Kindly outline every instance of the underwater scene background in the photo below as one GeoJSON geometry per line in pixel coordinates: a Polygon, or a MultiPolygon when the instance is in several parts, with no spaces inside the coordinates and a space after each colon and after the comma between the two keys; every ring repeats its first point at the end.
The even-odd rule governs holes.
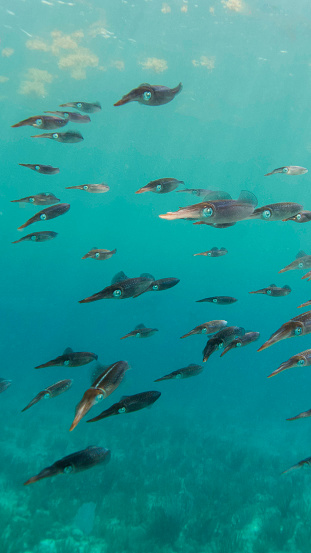
{"type": "Polygon", "coordinates": [[[184,181],[186,187],[228,191],[236,199],[242,189],[255,193],[260,206],[277,202],[297,202],[310,209],[310,51],[311,9],[309,1],[171,0],[115,0],[74,1],[0,0],[1,211],[1,377],[13,382],[0,397],[1,424],[0,487],[0,551],[7,553],[161,552],[218,553],[308,553],[311,546],[311,512],[310,469],[280,475],[284,470],[311,455],[310,419],[292,422],[285,420],[311,407],[309,368],[295,368],[269,380],[267,376],[288,358],[310,347],[309,336],[284,341],[263,352],[255,351],[281,325],[301,312],[296,307],[311,298],[310,286],[299,271],[277,274],[301,249],[310,254],[310,225],[279,221],[246,220],[226,229],[192,225],[191,221],[162,221],[158,215],[200,200],[185,193],[135,195],[135,190],[156,179],[169,176],[184,181]],[[162,394],[154,407],[87,425],[84,418],[73,432],[68,433],[76,405],[91,382],[92,364],[79,367],[53,367],[35,371],[34,367],[61,354],[66,348],[97,353],[99,362],[108,365],[122,359],[132,366],[119,390],[91,411],[93,417],[125,395],[156,389],[162,394]],[[155,379],[194,362],[201,365],[206,336],[180,337],[197,325],[215,318],[262,333],[257,343],[230,352],[222,359],[217,352],[205,363],[203,373],[191,379],[154,383],[155,379]],[[100,102],[102,108],[88,125],[68,125],[83,134],[83,142],[72,144],[29,138],[38,131],[32,128],[10,129],[14,123],[71,101],[100,102]],[[156,278],[177,277],[181,282],[171,289],[121,301],[103,301],[82,305],[77,302],[109,285],[113,276],[122,269],[130,278],[148,272],[156,278]],[[16,229],[41,208],[9,201],[48,191],[72,206],[66,216],[33,225],[29,231],[48,230],[59,232],[57,238],[48,242],[11,244],[23,235],[16,229]],[[23,488],[24,481],[63,457],[93,444],[111,449],[111,462],[76,475],[62,475],[23,488]],[[181,81],[184,87],[172,102],[158,107],[142,106],[135,102],[116,108],[112,104],[143,82],[174,87],[181,81]],[[73,387],[61,397],[39,403],[24,413],[20,412],[37,393],[58,380],[73,378],[73,387]],[[147,340],[119,340],[139,323],[160,330],[147,340]],[[272,283],[293,288],[287,297],[248,294],[272,283]],[[80,258],[94,246],[118,251],[111,259],[99,262],[80,258]],[[102,196],[64,188],[69,186],[105,182],[111,189],[102,196]],[[292,164],[309,168],[309,173],[298,177],[282,174],[264,177],[272,169],[292,164]],[[60,174],[48,176],[20,167],[18,163],[49,164],[60,168],[60,174]],[[194,302],[201,298],[220,295],[233,296],[239,300],[230,306],[194,302]],[[218,258],[192,256],[215,246],[227,248],[228,255],[218,258]]]}

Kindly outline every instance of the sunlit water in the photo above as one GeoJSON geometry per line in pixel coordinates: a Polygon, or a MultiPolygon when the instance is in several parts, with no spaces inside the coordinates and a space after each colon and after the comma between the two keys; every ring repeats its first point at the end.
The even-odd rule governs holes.
{"type": "Polygon", "coordinates": [[[311,346],[309,336],[284,341],[261,353],[255,351],[282,324],[298,314],[297,306],[311,298],[310,284],[301,278],[303,271],[277,274],[302,249],[310,253],[310,226],[279,222],[245,221],[225,230],[178,221],[163,221],[157,216],[197,200],[183,193],[134,195],[136,190],[155,178],[172,177],[185,181],[186,187],[228,191],[235,199],[243,189],[253,191],[261,206],[272,202],[295,201],[310,209],[310,176],[263,175],[282,165],[299,165],[311,169],[310,96],[310,4],[305,0],[293,2],[179,0],[62,2],[2,0],[0,7],[1,205],[1,376],[13,382],[1,396],[1,440],[0,551],[7,553],[145,552],[234,553],[308,553],[311,542],[310,515],[311,510],[310,473],[307,469],[284,475],[280,473],[310,454],[310,419],[287,423],[285,419],[311,407],[309,368],[295,368],[267,381],[267,377],[281,362],[311,346]],[[92,417],[119,400],[121,395],[157,389],[163,394],[152,408],[87,425],[84,418],[72,433],[68,433],[76,405],[90,384],[92,364],[76,368],[55,367],[34,371],[34,367],[60,355],[68,345],[76,351],[95,351],[104,365],[124,358],[132,367],[118,391],[91,411],[92,417]],[[153,383],[156,378],[192,363],[201,363],[206,336],[194,336],[180,341],[180,336],[210,319],[226,319],[229,323],[262,333],[259,342],[221,357],[216,352],[206,363],[202,374],[192,379],[153,383]],[[60,103],[77,101],[102,102],[102,112],[91,114],[92,124],[67,126],[83,133],[84,142],[69,145],[29,137],[38,131],[32,127],[10,128],[13,123],[48,110],[57,110],[60,103]],[[181,282],[173,289],[122,301],[101,301],[84,305],[77,301],[103,289],[121,269],[131,278],[147,271],[157,278],[178,277],[181,282]],[[76,475],[63,475],[23,488],[23,482],[57,460],[92,444],[111,449],[111,462],[76,475]],[[117,108],[113,104],[142,81],[174,87],[181,81],[184,89],[169,105],[148,108],[135,102],[117,108]],[[19,231],[15,230],[41,208],[9,201],[42,192],[51,192],[72,207],[66,215],[19,231]],[[24,413],[19,412],[42,389],[66,377],[75,380],[71,389],[57,398],[40,402],[24,413]],[[37,230],[56,230],[58,238],[42,244],[27,242],[10,244],[23,235],[37,230]],[[292,293],[282,299],[248,293],[273,283],[290,285],[292,293]],[[160,331],[146,340],[119,340],[141,322],[160,331]],[[111,190],[100,196],[64,187],[105,181],[111,190]],[[44,176],[17,165],[21,163],[51,164],[61,169],[57,176],[44,176]],[[94,246],[118,251],[108,261],[80,260],[94,246]],[[233,295],[239,301],[226,307],[194,301],[213,295],[233,295]],[[192,257],[214,246],[226,247],[229,253],[222,258],[192,257]]]}

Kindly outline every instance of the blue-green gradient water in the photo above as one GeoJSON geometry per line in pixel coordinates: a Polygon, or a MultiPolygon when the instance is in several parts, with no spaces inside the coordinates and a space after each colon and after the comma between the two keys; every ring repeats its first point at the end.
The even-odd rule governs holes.
{"type": "Polygon", "coordinates": [[[311,455],[310,419],[288,422],[284,419],[311,408],[309,368],[295,368],[269,380],[266,376],[291,356],[311,347],[309,336],[287,340],[257,354],[257,348],[284,323],[302,311],[296,307],[311,297],[310,283],[301,279],[302,271],[277,274],[302,249],[310,254],[310,225],[280,222],[245,221],[225,230],[178,221],[162,221],[158,215],[196,201],[196,196],[175,193],[134,195],[136,190],[152,180],[170,176],[184,181],[187,187],[228,191],[235,199],[244,188],[256,194],[260,206],[273,202],[292,201],[311,209],[310,52],[311,9],[308,0],[267,1],[151,0],[95,0],[76,2],[2,0],[0,6],[1,210],[1,377],[13,380],[11,385],[0,397],[1,429],[0,551],[4,553],[174,553],[309,553],[311,546],[310,469],[281,475],[283,470],[311,455]],[[125,359],[132,366],[120,388],[90,412],[93,417],[125,395],[156,389],[163,393],[153,408],[87,425],[84,418],[73,432],[69,432],[76,405],[90,384],[91,364],[77,368],[55,367],[34,371],[34,367],[60,355],[66,348],[97,353],[102,364],[125,359]],[[210,319],[226,319],[229,323],[262,333],[259,342],[226,355],[212,354],[201,375],[191,379],[154,383],[154,379],[191,363],[201,363],[206,336],[194,336],[180,341],[182,335],[210,319]],[[85,141],[69,145],[29,137],[38,131],[32,127],[10,128],[15,122],[57,108],[62,102],[101,101],[103,111],[91,115],[91,124],[64,127],[81,131],[85,141]],[[100,301],[84,305],[77,302],[109,285],[113,276],[122,269],[130,278],[147,271],[157,278],[178,277],[181,283],[169,290],[122,301],[100,301]],[[111,449],[111,463],[74,475],[63,475],[23,488],[23,482],[57,460],[93,444],[111,449]],[[151,108],[134,103],[113,108],[113,104],[142,81],[174,87],[181,81],[184,89],[170,104],[151,108]],[[9,201],[42,192],[51,192],[72,207],[66,215],[18,232],[16,228],[41,209],[9,201]],[[40,390],[66,377],[75,380],[71,389],[57,398],[40,402],[24,414],[20,411],[40,390]],[[28,242],[10,244],[26,233],[41,230],[58,231],[57,239],[39,244],[28,242]],[[248,293],[273,283],[291,286],[292,293],[282,299],[248,293]],[[141,322],[160,331],[146,340],[119,340],[141,322]],[[94,195],[64,187],[105,181],[110,187],[108,194],[94,195]],[[117,254],[107,261],[80,260],[93,247],[117,249],[117,254]],[[48,177],[22,167],[18,163],[50,164],[60,168],[60,174],[48,177]],[[310,169],[304,176],[263,175],[285,165],[299,165],[310,169]],[[239,300],[229,307],[194,301],[213,295],[232,295],[239,300]],[[192,257],[214,246],[227,247],[229,254],[222,258],[192,257]]]}

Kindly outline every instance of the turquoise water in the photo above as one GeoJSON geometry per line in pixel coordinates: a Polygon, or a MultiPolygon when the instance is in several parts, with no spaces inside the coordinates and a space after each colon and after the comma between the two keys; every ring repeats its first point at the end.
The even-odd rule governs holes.
{"type": "Polygon", "coordinates": [[[309,336],[283,341],[262,353],[255,350],[282,324],[302,312],[296,307],[311,298],[310,286],[299,271],[277,274],[302,249],[310,253],[310,225],[285,222],[243,221],[225,230],[192,225],[190,221],[162,221],[158,215],[196,201],[197,197],[178,193],[134,195],[137,189],[158,178],[173,177],[184,181],[187,187],[228,191],[235,199],[245,188],[256,195],[260,206],[274,202],[299,202],[308,210],[310,176],[263,175],[286,164],[310,168],[311,137],[308,123],[309,111],[310,62],[309,41],[311,14],[309,2],[213,1],[97,1],[69,3],[3,0],[0,6],[0,83],[1,213],[2,259],[1,376],[13,382],[1,396],[0,550],[6,553],[147,552],[154,553],[307,553],[311,547],[309,470],[280,473],[310,454],[310,419],[288,422],[284,419],[311,408],[309,368],[295,368],[269,380],[265,377],[293,355],[310,347],[309,336]],[[151,390],[163,392],[153,408],[87,425],[84,418],[75,430],[69,433],[76,405],[90,384],[92,364],[76,368],[53,367],[35,371],[34,367],[60,355],[66,348],[97,353],[103,365],[126,359],[131,367],[119,389],[89,413],[93,417],[125,395],[151,390]],[[191,379],[154,383],[155,379],[191,363],[202,363],[205,336],[178,338],[196,326],[215,318],[262,333],[259,342],[221,357],[215,352],[204,366],[203,373],[191,379]],[[101,101],[102,111],[91,115],[91,124],[64,127],[81,131],[85,140],[75,145],[29,138],[38,131],[30,126],[12,129],[14,122],[55,109],[63,102],[101,101]],[[147,271],[157,278],[178,277],[181,283],[169,290],[122,301],[101,301],[83,305],[77,302],[109,285],[113,276],[122,269],[130,278],[147,271]],[[56,461],[91,444],[111,449],[111,463],[74,475],[62,475],[23,488],[24,481],[56,461]],[[148,108],[135,102],[116,108],[113,104],[142,81],[174,87],[181,81],[184,89],[170,104],[148,108]],[[72,207],[67,215],[17,231],[18,227],[42,208],[9,201],[42,192],[51,192],[72,207]],[[66,377],[74,380],[71,390],[51,401],[42,401],[24,413],[19,412],[42,389],[66,377]],[[58,238],[45,243],[11,243],[27,233],[41,230],[58,231],[58,238]],[[291,286],[293,292],[282,299],[248,293],[273,283],[291,286]],[[119,340],[141,322],[160,331],[146,340],[119,340]],[[94,195],[64,187],[105,181],[110,187],[108,194],[94,195]],[[94,246],[118,251],[108,261],[80,260],[94,246]],[[59,175],[45,176],[21,167],[18,163],[50,164],[60,168],[59,175]],[[194,301],[213,295],[235,296],[239,301],[227,307],[194,301]],[[214,259],[192,256],[215,246],[227,248],[228,255],[214,259]]]}

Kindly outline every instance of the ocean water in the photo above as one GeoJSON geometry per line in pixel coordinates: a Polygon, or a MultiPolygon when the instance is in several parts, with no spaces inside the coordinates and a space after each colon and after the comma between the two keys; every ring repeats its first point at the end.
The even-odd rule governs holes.
{"type": "Polygon", "coordinates": [[[242,221],[226,230],[194,225],[189,220],[165,221],[157,216],[198,201],[196,196],[175,193],[134,195],[136,190],[152,180],[170,176],[184,181],[186,187],[228,191],[236,199],[242,189],[255,193],[259,206],[277,202],[297,202],[310,209],[311,134],[309,122],[311,4],[307,1],[171,0],[96,0],[67,2],[30,0],[2,0],[0,6],[1,208],[1,376],[13,382],[0,397],[1,426],[0,439],[0,551],[4,553],[177,553],[309,553],[311,546],[311,514],[310,468],[280,474],[311,453],[310,419],[289,422],[285,419],[311,407],[309,368],[294,368],[270,379],[266,377],[290,356],[310,348],[309,336],[283,341],[260,353],[256,350],[285,322],[302,312],[296,307],[311,298],[310,283],[301,279],[302,270],[278,274],[302,250],[310,253],[310,225],[290,222],[242,221]],[[91,382],[92,364],[79,367],[53,367],[35,371],[34,367],[60,355],[66,349],[95,352],[103,365],[126,359],[131,367],[119,389],[89,412],[92,418],[123,396],[155,389],[163,394],[151,408],[86,425],[84,418],[73,432],[69,432],[76,405],[91,382]],[[194,378],[154,383],[155,379],[194,362],[201,365],[206,336],[180,337],[197,325],[215,318],[262,333],[259,341],[221,357],[216,351],[204,365],[204,371],[194,378]],[[91,115],[90,125],[69,124],[63,131],[75,129],[82,133],[85,141],[71,145],[30,137],[40,132],[32,127],[10,128],[14,123],[71,101],[100,102],[103,110],[91,115]],[[175,277],[181,280],[173,289],[129,299],[81,304],[77,302],[109,285],[113,276],[122,269],[131,278],[148,271],[156,278],[175,277]],[[111,449],[111,462],[77,474],[64,474],[23,488],[23,483],[58,459],[92,445],[111,449]],[[9,201],[43,192],[51,192],[72,207],[66,215],[17,232],[17,228],[42,208],[9,201]],[[143,82],[174,87],[181,81],[184,87],[171,103],[158,107],[144,106],[134,102],[116,108],[112,104],[143,82]],[[72,388],[61,396],[39,403],[24,413],[20,412],[38,392],[64,378],[73,378],[72,388]],[[44,243],[11,243],[28,233],[42,230],[57,231],[57,239],[44,243]],[[248,294],[272,283],[291,286],[292,293],[280,298],[248,294]],[[146,340],[119,340],[141,322],[160,331],[146,340]],[[80,260],[93,247],[117,249],[117,254],[107,261],[80,260]],[[96,195],[65,187],[105,181],[111,189],[106,194],[96,195]],[[50,164],[60,168],[60,173],[49,177],[21,167],[18,163],[50,164]],[[309,167],[309,173],[299,176],[280,174],[264,177],[267,172],[286,165],[309,167]],[[238,302],[225,306],[194,302],[201,298],[219,295],[235,296],[238,302]],[[228,255],[218,258],[192,256],[215,246],[228,248],[228,255]]]}

